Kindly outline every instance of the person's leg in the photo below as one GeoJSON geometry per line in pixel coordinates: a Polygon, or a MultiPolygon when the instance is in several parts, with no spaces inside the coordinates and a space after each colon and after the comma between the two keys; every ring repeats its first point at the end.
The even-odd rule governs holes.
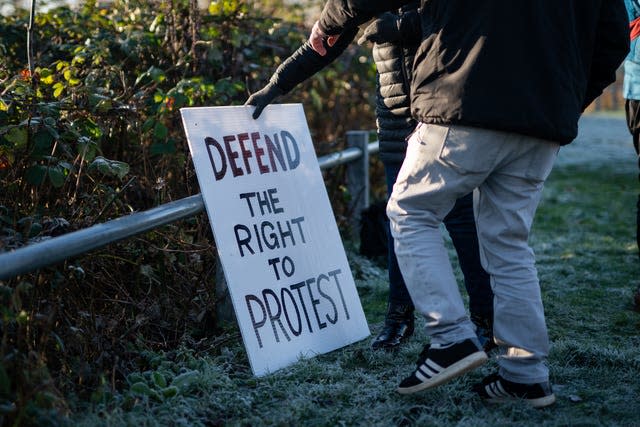
{"type": "Polygon", "coordinates": [[[416,308],[426,319],[426,332],[431,338],[431,344],[447,344],[475,337],[474,329],[467,315],[457,284],[439,226],[455,204],[458,198],[467,194],[482,182],[483,176],[460,174],[440,161],[439,155],[448,132],[447,127],[422,124],[409,141],[406,157],[396,181],[387,208],[395,244],[395,252],[408,290],[416,308]]]}
{"type": "MultiPolygon", "coordinates": [[[[395,252],[394,241],[389,228],[389,224],[387,221],[388,244],[388,271],[390,287],[389,290],[389,302],[401,305],[405,305],[410,306],[413,310],[413,304],[400,270],[395,252]]],[[[402,163],[393,163],[389,162],[384,164],[387,188],[387,196],[390,197],[395,182],[402,163]]]]}
{"type": "MultiPolygon", "coordinates": [[[[454,207],[444,219],[444,223],[451,237],[464,278],[465,287],[469,295],[469,305],[471,317],[482,345],[489,344],[492,339],[493,309],[493,294],[491,290],[489,276],[482,267],[479,256],[478,247],[478,241],[473,210],[473,194],[469,193],[456,201],[454,207]]],[[[387,224],[388,238],[388,261],[389,291],[388,306],[384,327],[373,343],[373,348],[394,348],[414,332],[414,308],[399,267],[395,253],[394,241],[387,224]]],[[[388,196],[390,196],[402,163],[398,162],[385,162],[384,166],[388,196]]]]}
{"type": "Polygon", "coordinates": [[[476,331],[481,342],[486,350],[492,346],[493,311],[493,294],[490,283],[490,277],[481,264],[479,253],[478,240],[473,208],[473,194],[470,193],[458,199],[450,213],[445,217],[444,222],[456,251],[460,267],[463,274],[465,287],[469,296],[469,309],[472,321],[478,329],[476,331]]]}
{"type": "Polygon", "coordinates": [[[387,208],[396,245],[396,253],[404,278],[417,310],[426,318],[426,333],[431,336],[432,346],[426,353],[426,359],[420,360],[416,372],[401,383],[398,392],[410,393],[439,384],[471,369],[483,362],[469,346],[448,356],[459,359],[465,365],[460,368],[459,363],[448,364],[442,349],[452,342],[461,345],[473,336],[473,328],[465,312],[438,227],[444,217],[454,205],[456,199],[479,187],[487,192],[476,210],[481,253],[484,268],[491,275],[494,294],[494,333],[508,349],[505,362],[500,362],[509,378],[520,380],[548,379],[548,372],[541,368],[549,348],[535,269],[531,269],[534,253],[521,250],[523,236],[527,236],[543,183],[553,164],[558,148],[555,144],[507,133],[459,126],[447,127],[427,125],[409,142],[409,149],[387,208]],[[434,373],[426,374],[436,357],[445,361],[445,369],[437,368],[434,373]],[[492,201],[496,210],[483,213],[492,201]],[[513,194],[513,201],[507,196],[522,189],[524,195],[513,194]],[[518,257],[509,253],[512,248],[517,249],[518,257]],[[489,191],[499,189],[494,197],[490,197],[489,191]],[[512,221],[518,234],[511,234],[512,221]],[[540,185],[525,186],[528,180],[540,185]],[[525,274],[524,280],[513,272],[525,274]],[[469,364],[465,363],[470,357],[475,359],[469,364]]]}
{"type": "MultiPolygon", "coordinates": [[[[414,333],[414,307],[400,270],[396,257],[394,247],[394,241],[389,229],[389,224],[387,220],[386,225],[386,230],[388,238],[388,267],[389,291],[387,309],[385,317],[385,322],[382,330],[374,340],[372,344],[372,349],[393,349],[400,345],[400,344],[414,333]]],[[[387,195],[389,198],[402,163],[400,162],[385,162],[384,166],[387,189],[387,195]]]]}
{"type": "MultiPolygon", "coordinates": [[[[628,128],[632,136],[633,145],[637,155],[638,171],[638,182],[640,182],[640,110],[640,101],[628,99],[625,102],[625,109],[628,128]]],[[[636,204],[636,237],[639,260],[640,258],[640,194],[639,192],[636,204]]],[[[633,301],[637,310],[640,310],[640,284],[633,295],[633,301]]]]}
{"type": "Polygon", "coordinates": [[[551,387],[546,359],[549,345],[540,290],[533,251],[528,245],[528,237],[535,212],[539,203],[544,182],[551,170],[559,148],[557,144],[543,142],[527,137],[515,137],[510,143],[514,149],[479,188],[476,201],[476,222],[479,236],[480,252],[484,268],[490,273],[494,295],[494,334],[501,351],[498,361],[500,371],[486,377],[472,388],[484,401],[495,402],[515,400],[524,401],[534,407],[540,408],[553,404],[556,399],[551,387]]]}
{"type": "Polygon", "coordinates": [[[445,126],[420,125],[409,141],[407,153],[388,204],[387,209],[395,242],[396,255],[406,284],[416,308],[426,321],[426,332],[432,338],[419,357],[416,370],[401,382],[397,391],[403,394],[414,393],[446,382],[484,363],[488,357],[480,347],[473,325],[467,315],[451,265],[440,228],[440,224],[456,203],[457,199],[469,193],[482,182],[491,168],[498,153],[494,146],[481,144],[474,147],[471,143],[475,132],[456,132],[445,126]],[[451,148],[451,143],[458,144],[457,150],[473,163],[471,173],[463,173],[442,159],[442,153],[451,148]],[[465,153],[473,146],[473,153],[465,153]]]}
{"type": "Polygon", "coordinates": [[[545,362],[549,349],[549,344],[540,289],[533,250],[528,245],[529,232],[541,195],[544,183],[553,166],[558,150],[558,144],[548,143],[532,138],[514,135],[510,144],[514,149],[478,188],[476,204],[476,224],[478,231],[481,257],[484,268],[490,274],[494,296],[494,338],[502,350],[498,361],[500,368],[499,373],[502,378],[515,383],[530,384],[548,382],[549,372],[545,362]]]}
{"type": "MultiPolygon", "coordinates": [[[[640,138],[640,101],[638,100],[627,99],[625,102],[625,111],[628,128],[632,136],[633,145],[636,152],[639,171],[638,180],[640,183],[640,148],[639,144],[640,138]]],[[[640,195],[639,193],[636,208],[636,236],[639,258],[640,256],[640,195]]]]}

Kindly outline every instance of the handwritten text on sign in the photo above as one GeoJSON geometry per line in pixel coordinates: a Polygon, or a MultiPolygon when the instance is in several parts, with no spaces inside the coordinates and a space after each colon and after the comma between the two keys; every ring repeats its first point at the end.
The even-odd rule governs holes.
{"type": "Polygon", "coordinates": [[[330,351],[369,336],[368,329],[320,172],[302,108],[299,104],[270,105],[257,121],[251,118],[252,107],[230,107],[186,108],[181,111],[196,171],[247,352],[255,375],[261,375],[293,363],[301,356],[309,356],[330,351]]]}

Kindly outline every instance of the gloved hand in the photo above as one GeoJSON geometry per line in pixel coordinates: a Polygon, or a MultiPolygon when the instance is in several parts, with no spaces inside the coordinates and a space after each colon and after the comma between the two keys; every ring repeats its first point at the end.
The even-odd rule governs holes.
{"type": "Polygon", "coordinates": [[[401,21],[399,16],[389,12],[386,12],[378,16],[379,17],[366,27],[361,37],[358,39],[357,43],[361,45],[368,41],[375,43],[397,43],[401,38],[400,25],[401,21]]]}
{"type": "Polygon", "coordinates": [[[252,105],[256,107],[252,115],[253,119],[258,119],[262,112],[264,108],[268,105],[273,102],[273,100],[282,95],[283,91],[279,87],[272,83],[268,83],[265,87],[254,93],[248,98],[244,105],[252,105]]]}

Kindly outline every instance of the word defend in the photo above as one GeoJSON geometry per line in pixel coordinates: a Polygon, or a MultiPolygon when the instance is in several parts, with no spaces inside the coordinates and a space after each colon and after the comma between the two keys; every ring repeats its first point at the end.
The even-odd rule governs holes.
{"type": "Polygon", "coordinates": [[[262,136],[259,132],[243,133],[236,135],[225,135],[222,139],[225,144],[221,145],[215,138],[206,137],[205,142],[216,181],[223,179],[227,172],[228,166],[234,177],[252,173],[251,165],[253,164],[254,170],[261,174],[278,172],[278,167],[283,171],[294,169],[299,165],[299,153],[297,145],[291,134],[284,130],[271,136],[267,135],[262,136]],[[264,145],[259,144],[263,138],[264,145]],[[242,162],[238,161],[242,156],[242,162]]]}
{"type": "Polygon", "coordinates": [[[285,367],[304,357],[325,353],[366,338],[370,334],[326,191],[301,104],[281,104],[268,106],[257,121],[250,117],[254,107],[209,107],[180,109],[198,180],[242,336],[254,374],[260,376],[285,367]]]}

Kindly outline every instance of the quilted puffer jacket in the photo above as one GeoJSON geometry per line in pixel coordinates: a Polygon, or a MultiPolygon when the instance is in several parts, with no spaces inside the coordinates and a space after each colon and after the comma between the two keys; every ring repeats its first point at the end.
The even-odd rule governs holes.
{"type": "MultiPolygon", "coordinates": [[[[399,19],[412,22],[414,34],[404,34],[403,38],[407,42],[399,43],[374,43],[372,54],[377,68],[376,97],[376,119],[378,139],[380,146],[379,157],[384,162],[395,162],[400,163],[404,159],[406,148],[406,139],[416,126],[417,122],[411,115],[410,86],[412,74],[413,61],[421,33],[421,29],[417,20],[417,2],[407,7],[396,11],[399,19]]],[[[408,28],[404,25],[399,25],[400,28],[408,28]]]]}

